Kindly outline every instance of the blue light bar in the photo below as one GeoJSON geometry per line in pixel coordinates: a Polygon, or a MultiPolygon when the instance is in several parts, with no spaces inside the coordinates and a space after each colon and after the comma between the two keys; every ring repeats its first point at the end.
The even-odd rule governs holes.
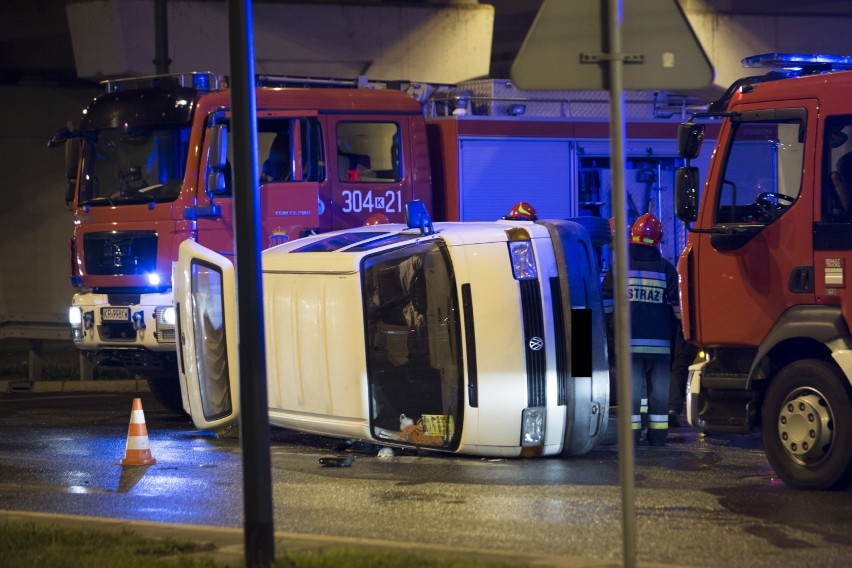
{"type": "Polygon", "coordinates": [[[132,89],[142,89],[165,85],[190,86],[201,92],[207,92],[219,89],[218,77],[211,72],[189,72],[126,78],[103,81],[100,83],[105,86],[107,92],[112,93],[132,89]]]}
{"type": "Polygon", "coordinates": [[[800,71],[806,68],[820,66],[825,66],[827,70],[852,70],[852,56],[808,54],[767,53],[744,58],[741,63],[745,68],[768,68],[783,71],[800,71]]]}
{"type": "Polygon", "coordinates": [[[211,88],[211,75],[208,73],[192,73],[192,81],[193,87],[199,91],[205,92],[209,92],[211,88]]]}

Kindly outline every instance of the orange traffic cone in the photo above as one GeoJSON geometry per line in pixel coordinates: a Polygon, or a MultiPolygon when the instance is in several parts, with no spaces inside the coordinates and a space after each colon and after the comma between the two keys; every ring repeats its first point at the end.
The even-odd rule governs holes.
{"type": "Polygon", "coordinates": [[[134,398],[133,402],[130,422],[126,444],[126,449],[125,458],[119,462],[123,466],[151,465],[157,463],[150,453],[147,430],[144,415],[140,398],[134,398]]]}

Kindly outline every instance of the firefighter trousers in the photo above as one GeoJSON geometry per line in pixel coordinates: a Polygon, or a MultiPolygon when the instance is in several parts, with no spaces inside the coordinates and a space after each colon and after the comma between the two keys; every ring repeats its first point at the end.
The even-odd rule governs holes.
{"type": "Polygon", "coordinates": [[[670,379],[670,357],[657,355],[648,356],[632,354],[632,378],[631,385],[632,413],[631,424],[636,442],[640,441],[642,430],[642,413],[640,407],[643,398],[647,398],[648,427],[647,436],[648,441],[651,445],[660,446],[665,445],[668,429],[668,414],[670,379]]]}

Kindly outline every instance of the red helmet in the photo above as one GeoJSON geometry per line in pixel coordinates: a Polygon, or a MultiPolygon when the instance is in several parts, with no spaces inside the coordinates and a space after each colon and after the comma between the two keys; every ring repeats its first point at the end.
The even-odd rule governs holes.
{"type": "Polygon", "coordinates": [[[504,218],[507,220],[520,220],[533,221],[537,220],[537,213],[534,207],[526,202],[522,201],[515,204],[504,218]]]}
{"type": "Polygon", "coordinates": [[[657,217],[650,213],[645,213],[638,218],[631,227],[631,243],[639,244],[656,247],[660,244],[663,234],[662,226],[657,217]]]}
{"type": "Polygon", "coordinates": [[[379,212],[375,213],[368,217],[363,226],[370,226],[382,224],[386,224],[390,223],[389,217],[383,213],[379,212]]]}

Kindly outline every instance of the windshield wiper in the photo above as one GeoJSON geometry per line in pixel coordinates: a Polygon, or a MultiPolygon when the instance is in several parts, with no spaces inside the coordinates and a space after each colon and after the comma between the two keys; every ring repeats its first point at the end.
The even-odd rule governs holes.
{"type": "Polygon", "coordinates": [[[80,202],[80,206],[91,206],[114,205],[113,200],[109,197],[96,197],[80,202]]]}

